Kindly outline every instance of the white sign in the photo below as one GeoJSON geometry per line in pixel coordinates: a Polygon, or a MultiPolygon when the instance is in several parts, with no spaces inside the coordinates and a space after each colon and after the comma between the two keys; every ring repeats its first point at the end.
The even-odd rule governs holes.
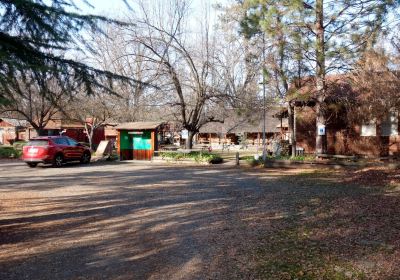
{"type": "Polygon", "coordinates": [[[107,140],[104,140],[100,142],[98,146],[95,154],[97,155],[95,156],[103,156],[105,154],[111,154],[112,149],[111,144],[111,142],[107,140]]]}
{"type": "Polygon", "coordinates": [[[318,125],[318,135],[321,136],[326,135],[326,129],[325,125],[318,125]]]}
{"type": "Polygon", "coordinates": [[[188,130],[182,130],[181,134],[181,138],[184,139],[188,139],[188,130]]]}

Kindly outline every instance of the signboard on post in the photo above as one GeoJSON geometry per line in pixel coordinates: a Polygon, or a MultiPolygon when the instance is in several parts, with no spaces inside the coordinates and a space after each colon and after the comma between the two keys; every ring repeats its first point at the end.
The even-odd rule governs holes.
{"type": "Polygon", "coordinates": [[[189,135],[188,130],[182,130],[181,133],[181,138],[186,140],[187,138],[188,140],[188,133],[189,135]]]}
{"type": "Polygon", "coordinates": [[[322,136],[326,135],[326,129],[325,125],[318,125],[318,136],[322,136]]]}
{"type": "Polygon", "coordinates": [[[111,142],[107,140],[104,140],[100,142],[97,148],[95,155],[101,157],[105,155],[111,155],[112,151],[112,149],[111,142]]]}

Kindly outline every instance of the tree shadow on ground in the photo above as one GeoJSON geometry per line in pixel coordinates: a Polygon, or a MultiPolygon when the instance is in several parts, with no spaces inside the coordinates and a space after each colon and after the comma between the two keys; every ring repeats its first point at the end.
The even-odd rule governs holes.
{"type": "Polygon", "coordinates": [[[282,184],[289,183],[292,187],[295,201],[289,202],[293,205],[297,205],[298,215],[286,216],[273,234],[265,235],[257,252],[258,264],[258,277],[268,279],[400,279],[399,257],[400,253],[400,211],[399,207],[400,199],[398,192],[394,192],[385,185],[369,184],[360,184],[359,178],[364,171],[342,172],[323,171],[317,172],[307,172],[286,178],[281,178],[282,184]]]}
{"type": "Polygon", "coordinates": [[[12,178],[0,186],[0,191],[8,197],[5,202],[10,205],[14,192],[34,194],[32,198],[24,198],[25,207],[15,207],[7,211],[0,221],[1,268],[0,279],[40,278],[49,279],[72,279],[82,275],[88,278],[115,277],[144,279],[163,275],[167,278],[188,273],[192,276],[203,272],[202,262],[211,258],[216,249],[206,247],[212,236],[224,230],[225,216],[229,214],[230,205],[234,204],[234,191],[251,195],[255,185],[243,186],[236,190],[228,188],[234,182],[255,180],[244,174],[238,176],[237,171],[228,169],[215,170],[211,168],[155,167],[145,169],[100,171],[71,169],[57,176],[50,174],[12,178]]]}
{"type": "Polygon", "coordinates": [[[256,277],[270,279],[334,279],[355,279],[364,277],[374,279],[397,279],[400,275],[398,268],[400,211],[398,196],[387,194],[386,189],[341,182],[340,173],[305,173],[277,170],[244,170],[233,168],[167,166],[135,167],[128,165],[115,165],[103,167],[67,168],[55,176],[56,169],[38,170],[34,177],[28,174],[0,182],[0,193],[6,206],[0,220],[0,279],[197,279],[252,279],[256,277]],[[14,192],[22,192],[21,196],[14,197],[14,192]],[[10,207],[15,199],[18,205],[10,207]]]}

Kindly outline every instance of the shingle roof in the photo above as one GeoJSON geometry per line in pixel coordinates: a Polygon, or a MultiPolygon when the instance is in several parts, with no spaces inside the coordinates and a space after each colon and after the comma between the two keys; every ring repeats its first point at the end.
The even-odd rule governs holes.
{"type": "MultiPolygon", "coordinates": [[[[224,123],[208,123],[200,128],[200,133],[220,133],[224,134],[231,133],[261,133],[263,129],[263,120],[261,110],[256,116],[252,115],[251,117],[239,115],[232,110],[229,116],[225,118],[224,123]]],[[[268,108],[266,114],[266,133],[275,133],[280,132],[281,120],[273,116],[282,109],[278,108],[268,108]]],[[[287,119],[282,119],[282,126],[287,128],[287,119]]]]}
{"type": "Polygon", "coordinates": [[[6,118],[0,117],[0,122],[3,122],[3,126],[7,126],[22,127],[26,127],[28,124],[26,120],[23,120],[11,118],[6,118]]]}
{"type": "Polygon", "coordinates": [[[129,122],[125,123],[122,123],[116,126],[115,129],[120,130],[150,130],[155,129],[162,125],[164,123],[160,122],[129,122]]]}

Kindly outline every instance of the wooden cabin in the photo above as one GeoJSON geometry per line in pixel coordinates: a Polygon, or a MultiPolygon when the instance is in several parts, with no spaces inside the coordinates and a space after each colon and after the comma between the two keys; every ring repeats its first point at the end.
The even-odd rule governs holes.
{"type": "MultiPolygon", "coordinates": [[[[244,141],[249,146],[258,146],[262,145],[262,141],[263,121],[262,114],[257,114],[253,113],[249,115],[241,115],[232,110],[227,112],[227,116],[224,121],[224,123],[208,123],[202,127],[196,137],[196,142],[199,144],[204,144],[212,146],[225,145],[237,145],[244,141]]],[[[278,114],[283,108],[277,107],[267,108],[265,124],[266,128],[266,137],[268,141],[275,139],[288,140],[288,122],[287,118],[279,118],[278,114]]]]}
{"type": "Polygon", "coordinates": [[[151,160],[154,154],[154,151],[158,151],[158,132],[161,127],[163,123],[159,122],[130,122],[126,123],[122,123],[115,127],[118,132],[117,141],[117,146],[118,154],[121,160],[151,160]]]}

